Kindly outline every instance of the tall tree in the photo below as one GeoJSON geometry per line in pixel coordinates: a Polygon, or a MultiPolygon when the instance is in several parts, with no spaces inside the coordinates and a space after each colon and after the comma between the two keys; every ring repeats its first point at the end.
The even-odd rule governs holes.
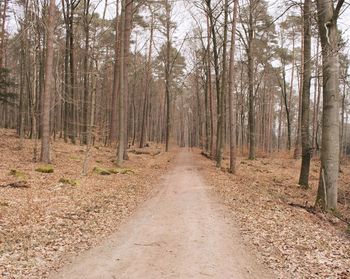
{"type": "MultiPolygon", "coordinates": [[[[206,10],[208,21],[208,34],[211,35],[212,44],[213,58],[214,69],[215,83],[216,94],[217,104],[217,118],[219,118],[220,110],[219,112],[220,106],[221,85],[220,78],[220,71],[219,50],[217,36],[218,38],[218,32],[216,28],[216,17],[213,9],[211,0],[205,0],[206,6],[206,10]]],[[[218,152],[217,147],[218,149],[218,136],[219,132],[218,131],[220,127],[216,126],[216,157],[217,159],[218,152]]],[[[211,63],[209,37],[208,35],[208,65],[211,63]]],[[[212,137],[211,150],[211,155],[214,156],[214,137],[212,137]]],[[[212,129],[213,134],[214,136],[214,129],[212,129]]],[[[209,71],[209,79],[211,75],[209,71]]],[[[209,65],[208,70],[210,71],[210,67],[209,65]]],[[[219,123],[218,119],[216,123],[219,123]]]]}
{"type": "Polygon", "coordinates": [[[253,11],[257,8],[255,7],[259,1],[250,0],[249,6],[248,27],[247,34],[248,32],[247,39],[247,45],[246,47],[248,63],[248,89],[249,99],[248,97],[249,103],[248,115],[249,129],[249,159],[254,160],[256,155],[255,152],[255,124],[254,101],[254,63],[253,59],[254,59],[253,55],[254,31],[254,18],[253,11]]]}
{"type": "Polygon", "coordinates": [[[119,79],[119,59],[120,51],[119,53],[120,45],[119,34],[120,30],[119,26],[120,22],[119,17],[119,0],[117,0],[116,2],[116,6],[115,31],[114,54],[114,75],[113,79],[112,100],[111,104],[112,103],[110,127],[109,140],[112,143],[116,141],[117,137],[117,117],[118,111],[117,113],[118,101],[119,79]]]}
{"type": "Polygon", "coordinates": [[[320,176],[316,202],[317,205],[326,210],[333,210],[337,209],[339,160],[339,60],[338,38],[339,34],[337,26],[337,22],[341,8],[345,0],[338,0],[335,7],[332,1],[317,0],[318,23],[321,42],[322,52],[323,91],[322,135],[320,176]]]}
{"type": "Polygon", "coordinates": [[[302,154],[302,161],[299,180],[299,185],[305,188],[309,188],[309,175],[310,165],[312,150],[310,138],[310,123],[309,119],[310,111],[310,94],[311,72],[311,10],[310,8],[311,4],[311,0],[304,0],[304,10],[303,14],[304,20],[304,33],[303,31],[304,39],[304,44],[303,59],[304,63],[303,80],[302,93],[301,116],[301,132],[302,154]]]}
{"type": "Polygon", "coordinates": [[[239,13],[241,24],[243,31],[239,31],[238,33],[246,53],[247,67],[247,74],[248,106],[248,125],[249,147],[249,159],[255,159],[256,155],[256,123],[255,101],[261,82],[259,79],[257,82],[257,64],[258,52],[263,49],[268,49],[267,44],[271,34],[270,30],[274,29],[274,26],[271,22],[267,9],[267,3],[263,0],[249,0],[239,13]]]}
{"type": "Polygon", "coordinates": [[[127,152],[128,146],[129,132],[128,128],[129,116],[128,110],[129,104],[129,75],[130,53],[130,48],[131,36],[133,21],[133,13],[135,12],[134,7],[134,0],[127,0],[125,4],[125,16],[124,20],[125,22],[124,27],[125,29],[123,33],[124,37],[124,46],[122,55],[124,56],[123,62],[124,64],[123,68],[124,88],[124,130],[125,128],[124,135],[124,159],[128,161],[128,156],[127,152]]]}
{"type": "Polygon", "coordinates": [[[233,15],[232,21],[231,42],[230,57],[229,80],[229,119],[230,141],[230,164],[229,171],[234,174],[236,171],[236,163],[235,144],[236,140],[235,133],[235,111],[234,113],[235,105],[235,80],[236,74],[234,70],[235,64],[235,59],[236,37],[237,14],[238,8],[238,0],[234,0],[233,15]]]}
{"type": "Polygon", "coordinates": [[[169,150],[170,133],[171,129],[170,124],[171,126],[170,119],[170,104],[171,100],[170,91],[171,82],[170,78],[171,64],[170,58],[171,44],[170,31],[171,33],[171,5],[168,0],[165,0],[165,5],[166,17],[165,21],[166,27],[166,49],[165,70],[165,85],[166,107],[166,142],[165,151],[168,152],[169,150]]]}
{"type": "Polygon", "coordinates": [[[150,33],[149,39],[148,54],[146,68],[145,83],[144,102],[143,106],[142,121],[141,127],[140,144],[139,143],[140,148],[144,147],[147,130],[147,121],[149,97],[150,93],[150,86],[152,70],[152,59],[153,43],[155,19],[155,11],[152,10],[151,6],[149,6],[150,14],[151,12],[150,33]]]}
{"type": "Polygon", "coordinates": [[[222,68],[221,79],[222,77],[221,86],[221,90],[218,96],[218,107],[217,112],[218,110],[217,125],[217,146],[216,163],[217,167],[221,167],[223,154],[224,145],[224,141],[225,131],[224,132],[225,124],[225,99],[227,87],[227,59],[226,55],[227,55],[228,20],[228,10],[229,6],[228,4],[228,0],[224,0],[224,23],[223,38],[222,45],[223,43],[222,58],[222,68]]]}
{"type": "Polygon", "coordinates": [[[121,15],[120,38],[120,48],[119,71],[119,124],[118,129],[119,127],[119,139],[117,155],[117,165],[121,166],[123,162],[124,158],[124,152],[125,144],[124,146],[125,136],[125,103],[124,99],[125,95],[125,78],[124,69],[125,63],[124,50],[125,46],[124,42],[125,38],[125,29],[126,23],[125,25],[126,13],[126,0],[121,0],[121,15]]]}
{"type": "Polygon", "coordinates": [[[0,40],[0,68],[3,68],[4,66],[5,45],[5,41],[6,25],[7,10],[8,4],[8,0],[5,0],[0,2],[1,21],[0,40]],[[2,12],[1,10],[2,7],[2,12]]]}
{"type": "Polygon", "coordinates": [[[53,67],[53,60],[54,52],[53,43],[54,39],[55,19],[55,0],[50,0],[48,13],[47,16],[47,32],[46,38],[47,42],[45,62],[45,75],[44,90],[42,100],[43,100],[42,109],[42,119],[41,127],[42,125],[41,148],[41,161],[45,163],[51,163],[50,152],[50,102],[52,89],[53,67]]]}
{"type": "Polygon", "coordinates": [[[83,68],[84,73],[83,76],[83,85],[84,89],[83,98],[83,123],[82,140],[83,144],[88,144],[89,122],[88,114],[90,101],[89,99],[90,95],[89,84],[89,59],[90,37],[90,27],[91,21],[93,17],[89,15],[90,4],[90,0],[84,0],[83,5],[83,24],[85,35],[84,49],[83,68]]]}
{"type": "Polygon", "coordinates": [[[205,64],[206,62],[206,77],[207,89],[206,91],[207,99],[209,99],[209,107],[207,115],[207,121],[208,125],[210,123],[210,133],[209,132],[209,127],[207,133],[210,134],[210,138],[208,137],[209,140],[208,147],[210,151],[210,156],[213,157],[214,153],[214,117],[213,106],[212,85],[212,69],[211,65],[212,61],[211,56],[211,32],[209,18],[208,13],[206,14],[207,36],[207,47],[205,55],[206,59],[205,64]]]}

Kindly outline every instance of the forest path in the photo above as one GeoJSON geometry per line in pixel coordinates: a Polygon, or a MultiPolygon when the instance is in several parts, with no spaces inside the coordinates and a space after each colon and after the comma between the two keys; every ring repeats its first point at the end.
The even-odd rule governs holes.
{"type": "Polygon", "coordinates": [[[156,188],[155,194],[138,209],[117,232],[99,246],[88,251],[74,260],[57,273],[52,274],[50,278],[59,279],[155,279],[171,278],[178,279],[197,278],[238,279],[245,278],[253,279],[274,278],[270,273],[257,263],[247,247],[242,244],[242,240],[230,215],[223,206],[218,203],[210,193],[210,189],[205,183],[200,174],[200,167],[195,161],[197,155],[187,152],[179,153],[171,170],[163,177],[161,182],[156,188]]]}

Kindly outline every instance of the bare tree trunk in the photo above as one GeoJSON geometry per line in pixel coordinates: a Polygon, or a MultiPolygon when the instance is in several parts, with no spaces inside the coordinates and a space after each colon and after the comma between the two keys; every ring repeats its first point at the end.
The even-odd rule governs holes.
{"type": "MultiPolygon", "coordinates": [[[[290,110],[290,105],[288,105],[287,83],[286,78],[285,63],[286,62],[282,61],[282,83],[278,80],[281,90],[282,95],[281,100],[281,110],[282,111],[282,107],[283,105],[285,109],[285,113],[287,124],[287,149],[290,150],[291,150],[291,129],[290,110]],[[282,102],[283,100],[283,104],[282,106],[282,102]]],[[[282,120],[282,112],[281,112],[280,113],[280,120],[282,120]]],[[[280,125],[281,127],[281,122],[280,125]]]]}
{"type": "Polygon", "coordinates": [[[341,97],[341,118],[340,137],[340,150],[339,154],[340,164],[342,161],[344,146],[344,133],[345,109],[345,105],[346,99],[345,101],[346,95],[346,82],[344,78],[343,91],[342,89],[343,93],[341,97]]]}
{"type": "Polygon", "coordinates": [[[254,38],[253,31],[254,33],[253,26],[253,21],[252,6],[249,9],[249,16],[248,39],[248,47],[247,51],[248,61],[248,83],[249,107],[248,112],[249,134],[249,159],[254,160],[256,155],[255,154],[255,126],[254,103],[254,72],[253,49],[253,44],[254,38]]]}
{"type": "Polygon", "coordinates": [[[235,135],[236,130],[235,123],[236,123],[235,116],[235,111],[234,111],[236,107],[235,102],[235,80],[236,74],[234,70],[235,64],[235,58],[236,36],[237,16],[238,4],[238,0],[234,0],[233,15],[232,23],[231,40],[230,59],[229,78],[229,118],[230,140],[230,163],[229,172],[235,175],[236,171],[236,161],[235,140],[236,142],[235,135]]]}
{"type": "Polygon", "coordinates": [[[317,37],[316,48],[316,53],[315,71],[316,79],[314,85],[314,97],[313,112],[313,116],[312,135],[312,145],[313,153],[315,153],[316,149],[316,140],[318,120],[318,107],[317,103],[319,90],[319,44],[319,36],[317,37]]]}
{"type": "Polygon", "coordinates": [[[154,16],[152,11],[151,10],[152,16],[150,30],[150,35],[148,53],[147,63],[146,67],[145,88],[144,100],[142,117],[141,130],[140,143],[139,147],[143,149],[145,141],[147,130],[147,126],[148,106],[149,96],[152,68],[152,49],[153,45],[154,23],[154,16]]]}
{"type": "Polygon", "coordinates": [[[196,130],[196,146],[198,146],[201,148],[203,148],[203,143],[202,126],[202,114],[200,98],[199,76],[199,75],[200,74],[196,73],[195,78],[195,87],[196,99],[197,107],[196,105],[197,115],[197,124],[195,128],[196,130]]]}
{"type": "Polygon", "coordinates": [[[208,91],[209,105],[210,125],[210,138],[209,142],[210,154],[212,158],[214,154],[214,119],[213,104],[212,89],[212,85],[211,64],[211,43],[210,39],[211,35],[211,31],[209,22],[209,18],[208,13],[206,17],[207,25],[207,54],[206,52],[207,58],[207,73],[208,91]]]}
{"type": "Polygon", "coordinates": [[[205,152],[209,152],[210,144],[210,117],[209,98],[209,85],[208,62],[208,58],[205,52],[204,56],[205,62],[205,75],[206,75],[205,79],[204,98],[205,119],[205,137],[204,150],[205,152]]]}
{"type": "Polygon", "coordinates": [[[336,210],[337,206],[337,189],[339,166],[339,83],[338,34],[337,21],[340,10],[345,0],[339,0],[335,9],[332,1],[317,0],[317,4],[319,31],[321,40],[323,64],[323,104],[322,127],[321,167],[320,172],[320,177],[316,203],[326,210],[336,210]]]}
{"type": "Polygon", "coordinates": [[[6,20],[6,16],[7,18],[6,11],[7,13],[8,0],[4,0],[3,3],[3,9],[1,17],[1,27],[0,46],[0,68],[3,68],[4,66],[5,48],[5,36],[6,28],[5,30],[6,20]]]}
{"type": "Polygon", "coordinates": [[[278,119],[278,129],[277,146],[277,150],[280,151],[281,147],[281,140],[282,124],[282,113],[283,101],[283,97],[281,94],[280,101],[280,107],[278,119]]]}
{"type": "Polygon", "coordinates": [[[168,1],[169,0],[165,0],[166,10],[166,60],[165,65],[166,63],[165,74],[165,84],[166,106],[166,144],[165,151],[167,152],[169,151],[170,129],[170,124],[171,126],[170,119],[170,70],[170,51],[171,47],[170,34],[170,23],[171,25],[170,18],[170,5],[168,1]]]}
{"type": "MultiPolygon", "coordinates": [[[[301,63],[299,79],[299,86],[298,105],[298,115],[297,134],[295,144],[294,155],[294,159],[298,159],[300,156],[301,135],[301,109],[303,86],[303,82],[304,62],[304,57],[305,56],[301,55],[301,63]]],[[[304,29],[302,29],[301,47],[301,51],[303,54],[304,48],[304,29]]]]}
{"type": "Polygon", "coordinates": [[[74,51],[74,17],[75,3],[71,2],[71,6],[70,10],[69,21],[70,26],[69,31],[69,67],[70,71],[69,75],[70,89],[70,126],[69,124],[70,136],[71,141],[74,145],[76,142],[76,129],[77,123],[76,112],[76,108],[75,83],[75,73],[74,66],[75,68],[74,51]]]}
{"type": "Polygon", "coordinates": [[[90,94],[89,85],[89,74],[88,70],[89,62],[89,41],[90,35],[89,37],[90,27],[89,29],[90,21],[89,16],[90,0],[84,0],[84,21],[85,41],[85,45],[83,63],[84,72],[83,77],[84,90],[83,97],[83,123],[82,140],[83,144],[90,144],[88,143],[89,133],[89,122],[88,118],[89,104],[89,98],[90,94]]]}
{"type": "Polygon", "coordinates": [[[124,71],[123,69],[124,75],[124,130],[125,128],[124,135],[125,139],[124,140],[124,160],[128,160],[129,158],[127,153],[129,136],[128,122],[129,116],[128,118],[129,104],[129,87],[128,72],[130,56],[130,44],[132,25],[133,20],[134,4],[134,0],[127,0],[125,6],[125,16],[124,49],[124,71]]]}
{"type": "Polygon", "coordinates": [[[218,99],[218,104],[217,135],[217,147],[216,166],[221,167],[224,148],[224,138],[225,132],[224,134],[225,122],[225,98],[227,86],[227,56],[226,58],[227,52],[227,48],[228,26],[228,0],[225,0],[224,7],[224,32],[223,36],[222,67],[222,74],[221,72],[222,82],[220,96],[218,99]]]}
{"type": "Polygon", "coordinates": [[[28,44],[27,42],[28,32],[27,28],[28,22],[28,1],[25,1],[24,14],[24,21],[21,27],[23,31],[21,37],[20,66],[20,87],[19,106],[19,110],[18,129],[20,140],[20,148],[24,147],[23,146],[23,142],[25,131],[25,114],[26,116],[25,107],[25,95],[26,73],[26,64],[27,56],[26,56],[28,44]]]}
{"type": "Polygon", "coordinates": [[[53,69],[53,45],[54,35],[55,21],[54,17],[55,7],[55,0],[50,0],[49,9],[47,17],[47,45],[45,61],[45,80],[43,98],[43,102],[42,120],[41,127],[42,125],[41,148],[41,161],[45,163],[51,163],[50,152],[50,103],[52,87],[53,69]]]}
{"type": "Polygon", "coordinates": [[[342,163],[342,159],[344,154],[345,154],[344,146],[346,146],[346,141],[344,141],[345,136],[345,127],[347,122],[345,122],[346,106],[346,94],[347,96],[346,88],[348,75],[349,65],[349,61],[346,61],[344,67],[344,71],[342,74],[342,79],[343,83],[341,101],[341,119],[340,138],[340,153],[339,151],[340,164],[342,163]]]}
{"type": "Polygon", "coordinates": [[[125,103],[124,100],[125,81],[124,68],[125,65],[124,60],[124,47],[125,47],[124,43],[125,35],[124,37],[125,31],[125,21],[126,3],[125,5],[126,0],[121,0],[121,26],[120,31],[121,29],[120,44],[120,56],[119,79],[119,139],[117,159],[117,165],[121,166],[123,162],[124,158],[124,152],[125,144],[124,146],[125,134],[125,123],[124,119],[125,115],[124,108],[125,103]]]}
{"type": "MultiPolygon", "coordinates": [[[[68,143],[69,123],[70,108],[69,87],[69,34],[68,30],[69,26],[68,19],[68,11],[69,7],[67,4],[67,16],[65,16],[66,26],[65,46],[64,57],[64,109],[64,141],[68,143]]],[[[62,6],[64,7],[63,3],[62,6]]]]}
{"type": "Polygon", "coordinates": [[[119,76],[120,76],[118,72],[119,68],[120,44],[119,35],[121,31],[119,27],[120,22],[119,19],[119,0],[117,0],[116,5],[115,33],[116,32],[115,38],[114,51],[115,51],[114,58],[114,74],[113,81],[112,98],[111,107],[112,105],[111,113],[110,128],[110,132],[109,137],[110,143],[114,143],[116,141],[117,137],[117,114],[118,100],[119,80],[119,76]]]}
{"type": "MultiPolygon", "coordinates": [[[[219,118],[220,113],[221,115],[220,108],[220,99],[221,91],[220,76],[219,61],[219,57],[217,40],[217,36],[215,28],[213,11],[212,8],[211,4],[211,0],[206,0],[207,8],[208,8],[207,15],[209,19],[209,26],[212,39],[213,46],[214,66],[215,77],[215,81],[217,100],[217,118],[219,118]]],[[[218,147],[219,138],[218,137],[220,128],[217,125],[216,130],[216,136],[217,134],[216,143],[216,150],[218,147]]],[[[218,155],[218,150],[214,153],[214,150],[211,150],[212,154],[218,155]]],[[[212,142],[212,146],[214,147],[214,145],[212,142]]],[[[219,121],[216,122],[219,123],[219,121]]]]}
{"type": "Polygon", "coordinates": [[[303,59],[304,63],[303,80],[302,106],[301,109],[301,128],[302,150],[302,161],[300,174],[299,181],[299,185],[304,188],[309,188],[309,174],[312,149],[310,141],[310,123],[309,119],[310,111],[310,92],[311,70],[311,10],[310,12],[311,0],[304,0],[304,44],[303,59]]]}

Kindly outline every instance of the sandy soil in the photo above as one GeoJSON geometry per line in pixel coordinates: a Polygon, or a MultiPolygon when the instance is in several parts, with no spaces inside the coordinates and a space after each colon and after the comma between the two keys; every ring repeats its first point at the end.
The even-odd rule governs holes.
{"type": "Polygon", "coordinates": [[[203,180],[200,174],[201,166],[197,165],[192,154],[187,152],[183,152],[178,155],[173,168],[162,179],[151,199],[144,203],[118,231],[98,247],[92,249],[76,258],[61,270],[51,275],[52,279],[68,278],[72,279],[107,278],[129,279],[164,278],[248,278],[275,278],[272,274],[258,263],[248,248],[243,243],[229,212],[210,194],[211,190],[203,180]]]}

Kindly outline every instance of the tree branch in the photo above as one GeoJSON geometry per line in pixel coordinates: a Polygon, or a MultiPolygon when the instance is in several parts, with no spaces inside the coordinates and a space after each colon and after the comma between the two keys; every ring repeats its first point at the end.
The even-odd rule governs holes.
{"type": "Polygon", "coordinates": [[[339,0],[336,7],[333,15],[333,19],[336,20],[337,20],[340,12],[340,10],[345,1],[343,0],[339,0]]]}

